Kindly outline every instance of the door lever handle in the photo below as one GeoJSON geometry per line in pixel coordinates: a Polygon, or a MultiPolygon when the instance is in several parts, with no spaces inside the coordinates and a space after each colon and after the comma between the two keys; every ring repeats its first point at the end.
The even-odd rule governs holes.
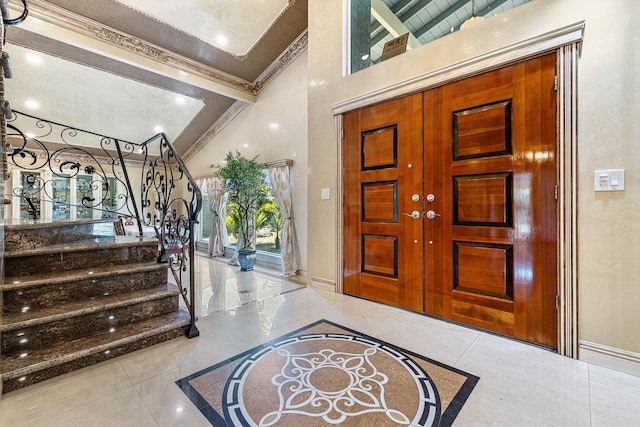
{"type": "Polygon", "coordinates": [[[437,216],[441,216],[441,215],[432,210],[430,210],[425,213],[426,217],[431,220],[435,218],[437,216]]]}
{"type": "Polygon", "coordinates": [[[415,210],[410,214],[408,213],[402,213],[402,215],[411,217],[411,218],[415,219],[419,219],[421,215],[419,211],[415,210]]]}

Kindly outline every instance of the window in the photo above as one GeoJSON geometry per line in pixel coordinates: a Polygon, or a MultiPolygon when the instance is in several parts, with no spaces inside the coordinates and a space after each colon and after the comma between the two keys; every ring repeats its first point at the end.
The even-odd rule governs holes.
{"type": "MultiPolygon", "coordinates": [[[[381,62],[385,48],[385,44],[392,41],[401,41],[400,37],[407,34],[406,49],[416,48],[454,32],[466,26],[527,3],[532,0],[512,0],[508,1],[474,0],[461,1],[441,0],[424,1],[420,0],[350,0],[350,74],[381,62]]],[[[390,44],[386,53],[392,52],[394,47],[390,44]]],[[[404,53],[404,43],[400,51],[404,53]]]]}
{"type": "Polygon", "coordinates": [[[114,176],[105,177],[98,175],[80,174],[74,177],[67,175],[54,175],[49,172],[36,172],[13,170],[13,193],[16,197],[12,214],[13,218],[30,219],[40,219],[58,221],[109,218],[115,218],[118,210],[118,194],[123,194],[117,190],[121,182],[114,176]]]}
{"type": "MultiPolygon", "coordinates": [[[[256,217],[256,247],[257,251],[267,253],[279,257],[281,250],[282,228],[283,228],[284,218],[281,214],[277,203],[269,191],[269,195],[264,202],[258,209],[256,217]]],[[[196,241],[200,243],[200,247],[208,245],[213,218],[213,215],[210,210],[206,184],[203,179],[201,187],[203,202],[203,207],[199,215],[199,223],[196,230],[196,241]]],[[[226,213],[225,220],[228,238],[225,246],[231,249],[235,249],[238,237],[237,214],[237,207],[232,203],[228,203],[226,207],[226,213]]],[[[271,186],[270,178],[267,171],[264,172],[266,185],[271,186]]]]}

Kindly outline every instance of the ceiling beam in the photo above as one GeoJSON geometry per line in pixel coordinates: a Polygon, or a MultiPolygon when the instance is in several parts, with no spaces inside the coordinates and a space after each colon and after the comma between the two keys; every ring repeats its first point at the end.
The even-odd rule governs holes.
{"type": "Polygon", "coordinates": [[[398,17],[384,4],[382,0],[371,0],[371,15],[395,38],[407,33],[409,33],[409,37],[407,45],[409,49],[420,47],[421,43],[417,39],[398,17]]]}
{"type": "MultiPolygon", "coordinates": [[[[406,11],[398,15],[398,19],[404,23],[434,0],[420,0],[413,6],[406,11]]],[[[371,46],[374,46],[387,36],[389,33],[387,30],[382,31],[371,40],[371,46]]],[[[400,7],[398,10],[394,11],[394,13],[398,13],[401,9],[400,7]]],[[[406,2],[403,3],[402,7],[406,6],[406,2]]]]}
{"type": "MultiPolygon", "coordinates": [[[[501,6],[509,0],[493,0],[486,6],[487,8],[486,12],[480,14],[477,16],[486,16],[492,13],[493,11],[501,6]]],[[[456,31],[460,30],[462,23],[454,27],[454,31],[456,31]]]]}
{"type": "Polygon", "coordinates": [[[459,0],[444,11],[438,15],[428,22],[423,26],[416,31],[416,37],[420,37],[424,34],[429,31],[433,28],[438,25],[448,17],[453,14],[458,10],[463,7],[471,1],[467,0],[459,0]]]}
{"type": "MultiPolygon", "coordinates": [[[[394,15],[398,16],[401,10],[414,0],[401,0],[401,1],[390,7],[390,8],[394,15]]],[[[377,21],[373,21],[375,22],[371,23],[371,27],[370,32],[372,33],[378,30],[379,29],[383,28],[379,22],[377,21]]]]}

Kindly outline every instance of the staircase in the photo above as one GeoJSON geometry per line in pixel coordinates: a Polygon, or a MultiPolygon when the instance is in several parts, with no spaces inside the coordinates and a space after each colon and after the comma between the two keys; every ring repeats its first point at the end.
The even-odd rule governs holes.
{"type": "Polygon", "coordinates": [[[114,236],[113,221],[89,221],[5,226],[4,280],[0,286],[2,309],[0,316],[0,374],[2,383],[0,389],[4,393],[139,349],[183,335],[190,322],[190,314],[179,307],[180,293],[176,286],[167,282],[167,265],[156,263],[158,244],[156,239],[114,236]]]}

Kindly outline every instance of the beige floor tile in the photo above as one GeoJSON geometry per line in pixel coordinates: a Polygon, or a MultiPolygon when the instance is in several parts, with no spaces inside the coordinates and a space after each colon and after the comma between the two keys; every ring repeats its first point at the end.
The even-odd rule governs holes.
{"type": "Polygon", "coordinates": [[[620,387],[616,385],[607,385],[597,382],[592,381],[590,389],[591,409],[591,427],[623,427],[640,425],[640,388],[632,391],[625,387],[620,387]]]}
{"type": "Polygon", "coordinates": [[[595,382],[606,385],[612,386],[619,390],[640,395],[640,377],[626,374],[621,372],[593,365],[589,365],[589,377],[592,384],[595,382]]]}
{"type": "Polygon", "coordinates": [[[79,405],[61,413],[56,418],[45,423],[33,425],[52,427],[134,427],[158,427],[157,423],[134,387],[132,387],[117,391],[83,405],[79,405]]]}
{"type": "Polygon", "coordinates": [[[192,339],[180,338],[163,343],[123,356],[117,359],[133,385],[153,377],[179,368],[187,375],[209,365],[226,359],[237,353],[237,348],[227,344],[221,345],[213,335],[201,333],[201,336],[192,339]]]}
{"type": "Polygon", "coordinates": [[[522,413],[473,394],[472,394],[462,409],[455,421],[454,426],[457,427],[549,427],[555,425],[542,423],[541,421],[527,416],[522,413]]]}
{"type": "Polygon", "coordinates": [[[0,401],[0,425],[15,426],[30,423],[46,422],[70,407],[77,406],[131,386],[131,382],[117,360],[113,360],[92,366],[39,383],[4,395],[0,401]]]}
{"type": "Polygon", "coordinates": [[[201,426],[203,427],[210,426],[210,424],[182,391],[175,383],[176,380],[185,376],[178,370],[174,370],[137,384],[136,388],[160,427],[184,426],[195,427],[201,426]]]}
{"type": "Polygon", "coordinates": [[[478,336],[479,332],[442,321],[411,313],[401,315],[395,319],[388,321],[385,326],[376,333],[376,337],[422,355],[453,366],[465,352],[478,336]]]}
{"type": "Polygon", "coordinates": [[[589,426],[589,381],[581,375],[576,375],[573,369],[559,369],[547,367],[529,358],[523,358],[518,355],[474,343],[454,366],[481,377],[473,393],[550,425],[567,426],[589,426]]]}

